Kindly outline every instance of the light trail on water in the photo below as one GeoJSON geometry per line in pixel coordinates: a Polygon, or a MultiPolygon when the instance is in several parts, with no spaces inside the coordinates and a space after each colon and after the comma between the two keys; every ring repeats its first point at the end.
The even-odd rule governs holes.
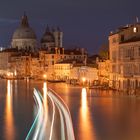
{"type": "Polygon", "coordinates": [[[48,95],[50,98],[51,96],[56,105],[59,110],[60,113],[61,111],[60,115],[61,121],[61,135],[62,133],[61,138],[62,139],[71,140],[75,140],[73,129],[73,127],[71,117],[69,110],[67,106],[62,99],[62,98],[57,95],[57,96],[56,98],[56,93],[52,90],[50,88],[50,91],[48,91],[48,95]],[[64,130],[64,123],[66,127],[66,128],[65,132],[64,130]],[[64,114],[64,118],[63,120],[62,114],[64,114]]]}
{"type": "Polygon", "coordinates": [[[37,140],[38,134],[39,134],[39,130],[41,126],[40,127],[40,123],[38,124],[39,121],[42,115],[42,108],[40,96],[38,94],[37,90],[34,89],[34,96],[33,96],[38,109],[38,111],[37,116],[36,116],[34,121],[25,139],[26,140],[31,140],[29,139],[37,140]],[[33,129],[35,131],[32,137],[33,129]]]}
{"type": "Polygon", "coordinates": [[[44,82],[43,87],[43,98],[40,92],[35,89],[34,92],[34,96],[35,102],[37,106],[38,111],[37,115],[25,140],[31,140],[29,139],[38,140],[44,139],[49,140],[54,140],[54,136],[55,138],[55,140],[60,139],[56,137],[56,132],[57,134],[60,131],[61,135],[61,140],[75,140],[72,123],[71,116],[69,110],[67,106],[64,102],[55,92],[50,89],[47,92],[47,84],[48,83],[44,82]],[[50,115],[51,113],[49,112],[48,111],[47,103],[49,98],[52,107],[52,111],[51,109],[52,115],[50,120],[48,119],[48,114],[50,115]],[[60,126],[55,126],[55,122],[57,118],[56,115],[56,109],[57,107],[57,111],[60,117],[60,126]],[[48,136],[47,138],[47,133],[49,133],[48,136]],[[59,130],[58,132],[56,130],[56,129],[59,130]],[[49,126],[51,127],[46,127],[49,126]],[[52,121],[50,122],[48,121],[52,121]],[[58,128],[60,127],[60,129],[58,128]],[[47,98],[48,96],[48,99],[47,98]],[[49,129],[46,129],[47,128],[49,129]]]}

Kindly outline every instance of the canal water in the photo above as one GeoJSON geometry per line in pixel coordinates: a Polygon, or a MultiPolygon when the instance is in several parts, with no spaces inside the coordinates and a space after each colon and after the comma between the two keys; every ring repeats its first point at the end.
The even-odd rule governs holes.
{"type": "MultiPolygon", "coordinates": [[[[68,106],[71,113],[74,131],[76,140],[140,140],[140,98],[132,96],[124,96],[120,94],[113,91],[100,90],[94,89],[91,90],[79,87],[76,87],[62,83],[48,83],[48,86],[53,89],[61,96],[68,106]]],[[[33,91],[34,87],[38,88],[43,93],[43,81],[32,81],[18,80],[20,81],[14,80],[13,81],[7,80],[0,80],[0,140],[24,140],[33,122],[36,111],[35,103],[33,97],[33,91]]]]}

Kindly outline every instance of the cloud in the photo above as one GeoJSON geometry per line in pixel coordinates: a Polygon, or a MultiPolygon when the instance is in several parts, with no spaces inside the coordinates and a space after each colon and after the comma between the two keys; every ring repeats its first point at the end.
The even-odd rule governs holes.
{"type": "Polygon", "coordinates": [[[0,24],[7,23],[5,24],[10,24],[17,23],[20,21],[16,19],[8,19],[0,18],[0,24]]]}

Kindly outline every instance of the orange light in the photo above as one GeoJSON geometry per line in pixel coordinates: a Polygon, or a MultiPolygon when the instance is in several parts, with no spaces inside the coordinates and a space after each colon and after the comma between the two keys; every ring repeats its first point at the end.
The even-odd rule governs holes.
{"type": "Polygon", "coordinates": [[[47,77],[47,75],[45,74],[43,76],[45,80],[47,77]]]}
{"type": "Polygon", "coordinates": [[[83,76],[82,81],[85,82],[86,80],[85,76],[84,78],[83,76]]]}
{"type": "Polygon", "coordinates": [[[7,76],[10,76],[10,73],[7,73],[7,76]]]}

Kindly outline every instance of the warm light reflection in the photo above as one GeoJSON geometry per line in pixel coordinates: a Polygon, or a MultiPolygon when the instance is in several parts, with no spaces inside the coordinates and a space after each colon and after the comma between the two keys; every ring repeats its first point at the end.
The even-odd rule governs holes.
{"type": "Polygon", "coordinates": [[[82,107],[83,115],[87,113],[85,113],[87,110],[87,95],[86,88],[82,88],[82,107]]]}
{"type": "Polygon", "coordinates": [[[43,119],[44,123],[42,127],[42,131],[43,130],[41,135],[43,135],[43,133],[45,133],[46,126],[48,119],[48,108],[47,95],[48,90],[47,87],[47,83],[46,80],[43,84],[43,94],[44,100],[43,98],[44,112],[45,116],[44,117],[44,121],[43,119]]]}
{"type": "Polygon", "coordinates": [[[92,138],[92,140],[95,140],[94,129],[92,125],[93,125],[92,119],[90,118],[90,114],[88,106],[87,97],[87,93],[86,88],[82,88],[81,97],[81,103],[80,116],[80,120],[79,118],[80,122],[80,128],[79,126],[80,132],[80,140],[84,140],[86,139],[88,140],[92,138]]]}
{"type": "Polygon", "coordinates": [[[47,82],[45,82],[43,83],[43,87],[44,99],[48,98],[47,97],[47,82]]]}
{"type": "Polygon", "coordinates": [[[6,117],[5,121],[6,119],[5,125],[6,129],[5,133],[7,133],[5,135],[7,140],[8,139],[13,140],[14,139],[15,129],[14,128],[13,115],[12,100],[12,83],[9,79],[7,82],[7,89],[6,104],[6,117]]]}

